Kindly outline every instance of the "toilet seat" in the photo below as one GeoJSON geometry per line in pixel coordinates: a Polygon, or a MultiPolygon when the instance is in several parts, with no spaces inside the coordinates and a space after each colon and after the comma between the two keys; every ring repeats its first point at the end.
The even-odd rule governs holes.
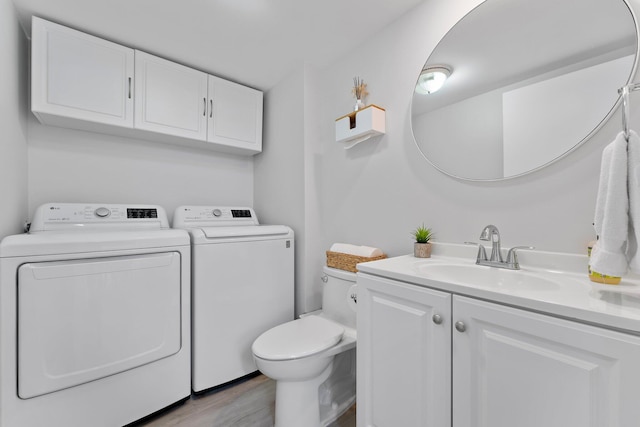
{"type": "Polygon", "coordinates": [[[338,324],[327,319],[312,315],[279,325],[267,331],[258,337],[252,347],[253,353],[258,357],[269,360],[290,360],[309,356],[318,353],[334,346],[343,338],[344,328],[338,324]]]}

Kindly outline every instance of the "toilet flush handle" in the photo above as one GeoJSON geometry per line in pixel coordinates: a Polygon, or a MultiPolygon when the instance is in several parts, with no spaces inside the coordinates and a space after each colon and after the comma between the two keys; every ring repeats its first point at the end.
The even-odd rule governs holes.
{"type": "Polygon", "coordinates": [[[327,283],[328,281],[328,276],[325,274],[321,276],[321,278],[322,282],[327,283]]]}

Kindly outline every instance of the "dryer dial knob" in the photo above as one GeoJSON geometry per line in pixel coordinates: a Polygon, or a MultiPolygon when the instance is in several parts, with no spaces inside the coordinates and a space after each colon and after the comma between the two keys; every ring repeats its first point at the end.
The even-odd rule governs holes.
{"type": "Polygon", "coordinates": [[[214,209],[213,212],[212,212],[215,217],[219,217],[223,214],[222,213],[220,209],[214,209]]]}
{"type": "Polygon", "coordinates": [[[108,217],[111,213],[111,212],[108,208],[102,207],[95,209],[94,213],[97,217],[104,218],[108,217]]]}

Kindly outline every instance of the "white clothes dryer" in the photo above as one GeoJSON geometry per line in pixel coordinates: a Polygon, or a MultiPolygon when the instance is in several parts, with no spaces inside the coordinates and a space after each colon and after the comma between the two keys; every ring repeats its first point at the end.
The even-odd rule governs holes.
{"type": "Polygon", "coordinates": [[[192,389],[197,393],[226,384],[257,371],[251,348],[253,341],[264,332],[277,325],[294,319],[294,233],[289,227],[281,225],[260,225],[254,211],[245,207],[181,206],[174,212],[173,227],[187,229],[192,237],[192,389]]]}
{"type": "Polygon", "coordinates": [[[52,204],[41,205],[35,213],[29,233],[5,237],[0,245],[0,427],[70,426],[115,427],[130,423],[190,397],[190,256],[189,235],[183,230],[170,230],[165,211],[160,206],[136,205],[52,204]]]}

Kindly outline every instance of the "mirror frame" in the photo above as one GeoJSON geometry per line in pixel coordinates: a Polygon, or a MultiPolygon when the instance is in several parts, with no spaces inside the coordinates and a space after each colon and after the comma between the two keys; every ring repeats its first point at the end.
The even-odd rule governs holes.
{"type": "MultiPolygon", "coordinates": [[[[510,180],[534,173],[566,157],[580,147],[594,135],[606,124],[610,121],[622,103],[622,95],[619,93],[617,100],[606,115],[583,139],[579,141],[568,150],[562,154],[543,164],[533,169],[519,174],[506,177],[494,178],[469,178],[456,175],[446,171],[432,162],[425,154],[418,143],[414,130],[413,121],[413,98],[418,80],[416,80],[416,84],[412,85],[411,107],[410,105],[409,122],[413,141],[420,154],[429,164],[442,173],[448,176],[459,180],[473,182],[496,182],[510,180]]],[[[627,81],[623,86],[630,85],[637,77],[638,66],[640,53],[640,25],[636,15],[628,0],[618,0],[623,2],[630,14],[634,24],[636,42],[635,57],[634,62],[627,81]]],[[[484,0],[466,13],[439,39],[418,72],[418,77],[431,56],[440,43],[459,22],[486,2],[492,0],[484,0]]]]}

